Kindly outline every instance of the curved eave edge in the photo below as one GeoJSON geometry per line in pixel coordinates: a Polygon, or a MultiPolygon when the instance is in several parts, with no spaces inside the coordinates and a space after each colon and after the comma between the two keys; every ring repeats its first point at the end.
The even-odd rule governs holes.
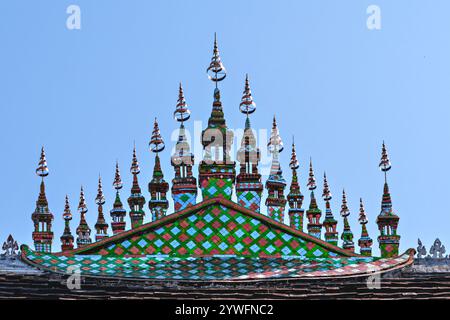
{"type": "Polygon", "coordinates": [[[137,235],[149,230],[155,229],[165,224],[170,223],[182,217],[188,216],[197,212],[209,206],[216,204],[224,206],[237,211],[243,214],[262,221],[272,227],[280,229],[289,234],[314,243],[325,248],[330,251],[344,257],[366,257],[356,253],[352,253],[301,231],[295,229],[283,223],[278,222],[260,213],[257,213],[241,206],[232,201],[225,199],[222,197],[211,199],[209,199],[187,208],[181,211],[170,214],[158,220],[147,223],[133,229],[130,229],[85,246],[65,252],[59,252],[51,253],[57,256],[63,255],[70,256],[80,254],[89,254],[95,249],[124,239],[130,236],[137,235]]]}

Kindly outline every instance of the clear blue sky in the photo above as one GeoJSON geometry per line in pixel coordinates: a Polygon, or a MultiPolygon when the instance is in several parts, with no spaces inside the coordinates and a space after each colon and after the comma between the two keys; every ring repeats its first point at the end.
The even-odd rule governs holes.
{"type": "MultiPolygon", "coordinates": [[[[272,115],[277,114],[281,135],[287,147],[295,134],[300,164],[301,186],[305,196],[305,206],[310,202],[306,187],[308,158],[312,156],[320,192],[322,187],[321,176],[326,169],[334,197],[332,203],[335,215],[339,215],[342,187],[347,190],[351,214],[351,225],[357,239],[361,230],[357,222],[359,197],[363,197],[370,222],[369,231],[374,240],[378,234],[374,220],[380,210],[383,176],[378,167],[382,139],[386,141],[392,164],[389,178],[395,211],[400,217],[401,251],[416,245],[419,236],[428,247],[437,236],[449,247],[450,210],[447,206],[450,172],[450,40],[450,3],[446,1],[333,1],[227,1],[220,4],[209,1],[14,1],[0,2],[0,99],[1,117],[0,136],[2,176],[0,210],[0,240],[5,239],[10,232],[22,243],[31,243],[32,217],[40,182],[35,173],[41,145],[45,145],[50,173],[46,181],[50,209],[54,213],[55,249],[59,251],[65,193],[69,195],[74,216],[72,230],[78,225],[79,215],[76,211],[81,183],[85,186],[89,211],[87,217],[92,229],[96,219],[95,199],[98,173],[103,176],[108,211],[112,206],[114,165],[117,158],[121,166],[124,185],[122,199],[125,205],[131,184],[129,169],[134,139],[141,164],[140,182],[148,201],[147,184],[150,180],[153,158],[147,148],[154,116],[158,117],[168,148],[161,154],[164,172],[168,181],[174,176],[169,160],[171,147],[170,136],[177,125],[171,116],[176,104],[178,82],[182,81],[193,118],[186,126],[192,131],[196,119],[205,125],[211,109],[213,84],[207,79],[205,71],[211,57],[213,33],[217,31],[222,59],[228,71],[228,77],[221,84],[223,104],[228,125],[232,128],[242,128],[245,118],[238,110],[245,73],[249,73],[257,111],[251,118],[254,129],[270,128],[272,115]],[[66,7],[75,3],[81,7],[81,30],[67,30],[66,25],[66,7]],[[368,30],[366,9],[371,3],[381,7],[382,30],[368,30]]],[[[288,165],[290,155],[288,146],[280,157],[286,178],[290,180],[288,165]]],[[[339,216],[339,232],[343,222],[339,216]]],[[[378,254],[377,241],[374,252],[378,254]]]]}

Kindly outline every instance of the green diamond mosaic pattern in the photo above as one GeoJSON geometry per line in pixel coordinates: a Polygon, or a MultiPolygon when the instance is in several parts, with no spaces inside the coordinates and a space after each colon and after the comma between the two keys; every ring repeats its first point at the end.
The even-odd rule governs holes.
{"type": "Polygon", "coordinates": [[[264,257],[290,256],[322,258],[338,255],[313,242],[306,241],[299,237],[290,234],[267,223],[220,205],[212,205],[191,215],[182,217],[177,220],[140,235],[131,236],[125,240],[115,243],[107,244],[102,248],[98,248],[94,251],[89,251],[89,254],[96,253],[115,256],[155,254],[177,256],[229,255],[264,257]]]}
{"type": "Polygon", "coordinates": [[[203,180],[202,185],[202,195],[204,200],[213,198],[222,197],[230,201],[233,189],[233,179],[220,179],[211,177],[208,179],[203,180]]]}

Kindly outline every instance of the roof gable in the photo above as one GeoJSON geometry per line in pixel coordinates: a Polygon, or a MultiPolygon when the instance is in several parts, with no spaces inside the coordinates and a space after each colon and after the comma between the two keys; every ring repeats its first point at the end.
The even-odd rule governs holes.
{"type": "Polygon", "coordinates": [[[269,257],[292,256],[314,258],[324,258],[340,256],[359,256],[342,249],[275,221],[263,215],[244,208],[231,201],[221,198],[204,201],[196,205],[158,220],[110,237],[103,240],[72,251],[69,254],[95,254],[117,256],[161,255],[178,256],[200,256],[229,255],[259,257],[269,257]]]}

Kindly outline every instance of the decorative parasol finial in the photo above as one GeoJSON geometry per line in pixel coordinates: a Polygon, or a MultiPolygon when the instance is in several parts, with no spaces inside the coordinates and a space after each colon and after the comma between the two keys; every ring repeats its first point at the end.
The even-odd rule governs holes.
{"type": "Polygon", "coordinates": [[[78,210],[81,214],[85,214],[88,210],[86,205],[84,193],[83,186],[81,186],[80,197],[78,208],[78,210]]]}
{"type": "Polygon", "coordinates": [[[350,215],[350,212],[347,205],[346,195],[345,190],[343,190],[343,194],[342,201],[341,209],[340,213],[342,217],[346,217],[350,215]]]}
{"type": "Polygon", "coordinates": [[[152,134],[150,143],[149,143],[151,151],[155,153],[158,153],[164,150],[165,146],[164,142],[161,136],[158,123],[156,117],[154,123],[154,128],[152,134]]]}
{"type": "Polygon", "coordinates": [[[208,77],[211,81],[215,82],[217,89],[217,83],[222,80],[225,79],[226,75],[226,70],[221,61],[218,48],[217,42],[216,33],[214,35],[214,43],[213,56],[211,60],[211,62],[207,70],[208,77]]]}

